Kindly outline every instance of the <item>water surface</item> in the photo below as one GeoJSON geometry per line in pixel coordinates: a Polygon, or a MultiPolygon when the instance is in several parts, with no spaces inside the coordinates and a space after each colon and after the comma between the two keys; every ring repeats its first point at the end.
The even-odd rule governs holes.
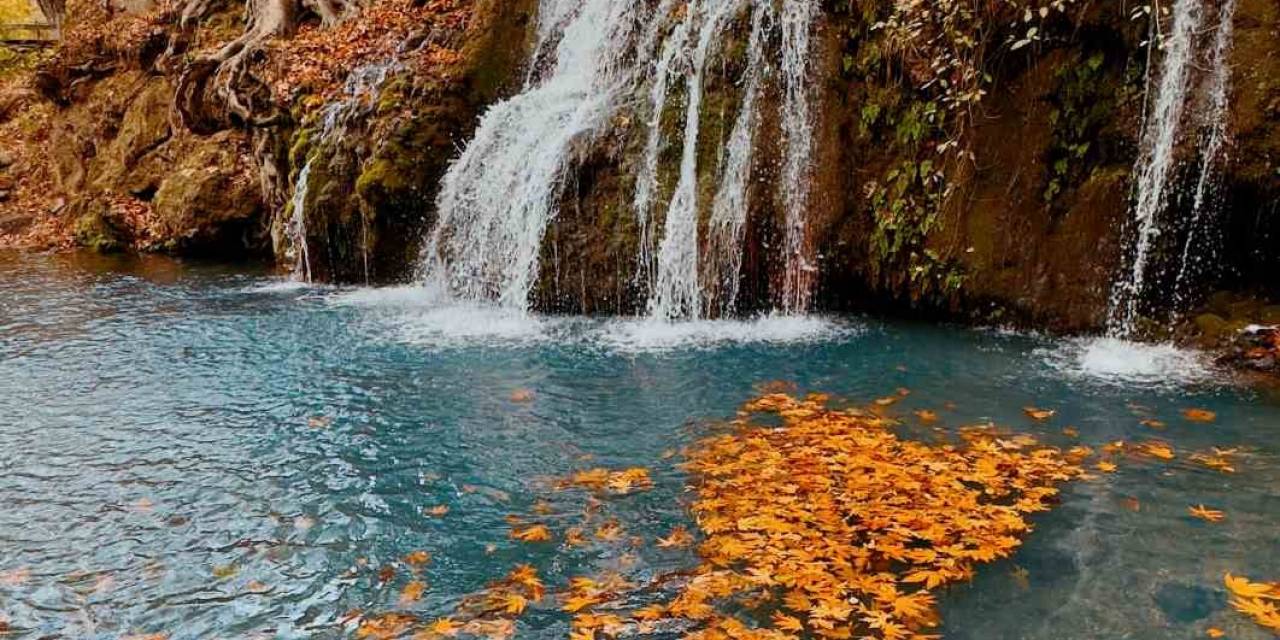
{"type": "MultiPolygon", "coordinates": [[[[353,290],[299,287],[259,273],[163,260],[11,256],[0,256],[0,608],[15,637],[112,638],[165,631],[175,638],[333,638],[349,636],[351,612],[407,611],[428,619],[448,614],[459,600],[524,561],[535,564],[553,589],[571,576],[619,570],[636,579],[692,565],[693,553],[601,544],[572,549],[512,542],[505,516],[530,516],[537,500],[547,499],[550,513],[537,517],[559,530],[581,519],[583,496],[551,490],[552,478],[591,466],[648,466],[658,486],[604,506],[631,533],[649,541],[688,519],[676,452],[766,386],[828,392],[845,402],[862,404],[905,387],[911,394],[893,408],[905,418],[904,433],[933,437],[909,416],[917,407],[939,411],[944,428],[990,421],[1066,446],[1159,438],[1172,443],[1180,456],[1172,464],[1121,458],[1119,472],[1067,486],[1061,507],[1036,519],[1036,531],[1013,559],[979,568],[977,580],[944,592],[942,632],[949,638],[1199,638],[1213,625],[1237,639],[1270,637],[1228,607],[1220,577],[1226,571],[1280,580],[1274,517],[1280,510],[1280,406],[1267,395],[1234,385],[1187,354],[1009,333],[850,318],[774,319],[673,326],[589,318],[522,318],[481,309],[437,308],[415,289],[353,290]],[[1235,475],[1188,463],[1188,454],[1214,446],[1239,448],[1235,475]],[[1227,511],[1227,521],[1210,525],[1189,517],[1186,507],[1200,502],[1227,511]],[[1199,425],[1179,417],[1186,406],[1216,410],[1218,421],[1199,425]],[[421,600],[401,605],[399,592],[415,577],[429,584],[421,600]],[[418,549],[435,558],[417,577],[400,559],[418,549]],[[1058,410],[1052,421],[1034,423],[1021,410],[1030,405],[1058,410]],[[1139,424],[1144,417],[1164,421],[1163,431],[1139,424]],[[423,514],[439,504],[449,507],[444,518],[423,514]]],[[[567,621],[550,598],[519,619],[517,638],[566,638],[567,621]]]]}

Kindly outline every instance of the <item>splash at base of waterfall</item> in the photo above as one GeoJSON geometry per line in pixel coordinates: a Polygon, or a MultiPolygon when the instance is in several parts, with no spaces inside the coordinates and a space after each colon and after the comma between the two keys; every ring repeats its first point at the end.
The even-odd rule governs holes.
{"type": "Polygon", "coordinates": [[[1173,387],[1208,382],[1214,378],[1215,371],[1205,354],[1166,343],[1158,344],[1132,342],[1112,337],[1091,337],[1065,340],[1054,346],[1037,350],[1036,355],[1051,367],[1066,377],[1077,380],[1128,386],[1173,387]]]}
{"type": "Polygon", "coordinates": [[[406,344],[435,349],[470,347],[519,347],[550,343],[581,346],[623,353],[661,352],[675,350],[723,348],[738,345],[792,345],[846,338],[861,332],[861,325],[852,321],[825,317],[772,314],[741,320],[708,320],[673,322],[650,318],[636,318],[607,320],[578,316],[544,316],[510,308],[486,301],[460,301],[441,290],[411,286],[354,289],[335,292],[326,299],[335,307],[359,308],[406,344]]]}

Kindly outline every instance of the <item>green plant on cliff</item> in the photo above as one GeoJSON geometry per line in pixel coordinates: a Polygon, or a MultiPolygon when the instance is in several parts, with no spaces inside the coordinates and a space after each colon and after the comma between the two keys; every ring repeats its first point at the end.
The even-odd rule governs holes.
{"type": "Polygon", "coordinates": [[[1049,116],[1052,138],[1046,158],[1048,169],[1043,196],[1046,205],[1055,206],[1062,195],[1083,183],[1094,169],[1108,159],[1104,129],[1113,125],[1118,108],[1128,102],[1140,98],[1142,73],[1133,60],[1127,62],[1122,73],[1108,74],[1106,54],[1101,52],[1085,53],[1077,52],[1059,67],[1055,75],[1056,89],[1049,99],[1052,106],[1049,116]]]}

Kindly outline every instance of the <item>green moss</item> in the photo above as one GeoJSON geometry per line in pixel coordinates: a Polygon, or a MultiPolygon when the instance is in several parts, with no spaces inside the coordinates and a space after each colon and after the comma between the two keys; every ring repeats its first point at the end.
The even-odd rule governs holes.
{"type": "Polygon", "coordinates": [[[74,227],[74,236],[78,244],[85,247],[101,253],[112,253],[124,250],[126,243],[123,238],[123,234],[105,210],[93,210],[80,216],[77,220],[74,227]]]}

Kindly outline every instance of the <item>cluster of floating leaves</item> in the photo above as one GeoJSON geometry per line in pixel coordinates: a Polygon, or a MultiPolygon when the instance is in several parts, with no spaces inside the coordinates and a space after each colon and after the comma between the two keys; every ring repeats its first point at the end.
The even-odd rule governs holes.
{"type": "MultiPolygon", "coordinates": [[[[1027,436],[1004,440],[986,428],[966,431],[964,445],[934,445],[902,440],[888,429],[888,420],[855,410],[829,410],[822,395],[799,400],[776,393],[748,403],[747,411],[777,413],[785,428],[756,425],[743,417],[731,433],[705,439],[690,449],[688,467],[696,480],[697,497],[691,508],[705,539],[698,548],[702,562],[671,600],[633,613],[636,620],[681,619],[693,624],[686,637],[696,639],[825,637],[902,639],[927,637],[938,621],[934,591],[947,584],[972,578],[975,565],[1009,556],[1031,529],[1027,515],[1049,509],[1060,483],[1083,475],[1078,458],[1055,448],[1038,446],[1027,436]]],[[[578,638],[593,637],[594,627],[577,625],[578,638]]]]}
{"type": "Polygon", "coordinates": [[[1280,596],[1280,582],[1262,583],[1255,583],[1246,578],[1234,576],[1230,573],[1224,575],[1224,583],[1232,597],[1231,604],[1234,609],[1248,616],[1259,625],[1280,635],[1280,596]]]}

